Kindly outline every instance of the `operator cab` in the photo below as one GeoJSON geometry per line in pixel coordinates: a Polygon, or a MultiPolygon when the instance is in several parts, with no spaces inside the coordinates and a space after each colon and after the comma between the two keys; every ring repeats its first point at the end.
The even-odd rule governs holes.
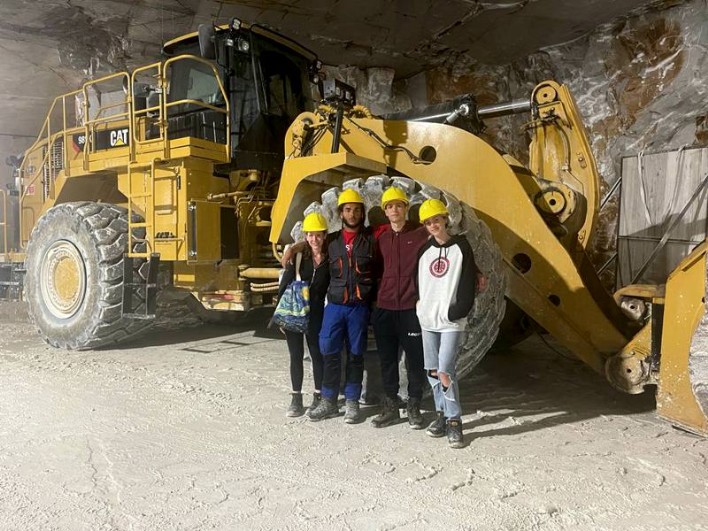
{"type": "MultiPolygon", "coordinates": [[[[315,110],[313,92],[320,64],[315,54],[285,37],[258,25],[247,26],[235,19],[227,27],[200,26],[199,32],[168,42],[162,51],[169,56],[188,54],[199,56],[215,61],[230,103],[230,133],[232,150],[230,170],[245,169],[280,172],[284,157],[283,139],[290,124],[301,112],[315,110]]],[[[198,100],[217,107],[224,106],[221,95],[206,65],[195,61],[182,61],[175,64],[170,75],[169,101],[198,100]]],[[[180,136],[192,136],[221,143],[225,134],[225,121],[215,113],[186,104],[184,108],[175,110],[168,118],[170,122],[169,131],[180,136]]]]}

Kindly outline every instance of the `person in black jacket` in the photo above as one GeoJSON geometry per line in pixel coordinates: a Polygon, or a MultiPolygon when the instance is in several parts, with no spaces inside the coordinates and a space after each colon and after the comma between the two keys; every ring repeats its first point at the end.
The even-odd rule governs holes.
{"type": "MultiPolygon", "coordinates": [[[[327,224],[325,219],[320,213],[311,213],[306,216],[303,222],[303,231],[305,232],[307,245],[303,249],[299,272],[301,279],[309,282],[310,310],[307,334],[284,330],[290,355],[290,374],[292,386],[292,396],[291,403],[286,412],[286,417],[301,417],[305,412],[302,395],[304,347],[303,339],[306,339],[312,362],[314,385],[313,401],[307,411],[315,410],[321,399],[321,389],[323,374],[323,360],[319,345],[319,335],[322,324],[325,300],[330,278],[325,240],[327,233],[327,224]]],[[[280,282],[278,300],[282,296],[286,288],[296,277],[296,259],[293,263],[288,263],[280,282]]]]}
{"type": "Polygon", "coordinates": [[[360,412],[359,401],[361,397],[370,308],[375,295],[375,240],[371,231],[364,227],[365,212],[363,197],[353,189],[344,189],[337,199],[343,226],[342,230],[328,236],[328,252],[330,283],[320,336],[320,349],[323,356],[324,366],[322,390],[322,399],[318,407],[308,414],[311,421],[318,421],[339,415],[337,402],[339,393],[342,360],[341,351],[346,350],[346,372],[344,388],[345,402],[344,423],[353,424],[363,421],[363,416],[360,412]]]}

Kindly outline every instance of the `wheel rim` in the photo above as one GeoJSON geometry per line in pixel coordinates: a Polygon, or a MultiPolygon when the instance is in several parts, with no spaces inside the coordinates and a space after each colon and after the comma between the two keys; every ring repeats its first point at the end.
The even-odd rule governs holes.
{"type": "Polygon", "coordinates": [[[61,240],[52,244],[46,252],[41,267],[40,285],[43,299],[49,311],[58,318],[66,319],[74,316],[84,301],[86,290],[86,271],[83,259],[77,247],[70,242],[61,240]]]}

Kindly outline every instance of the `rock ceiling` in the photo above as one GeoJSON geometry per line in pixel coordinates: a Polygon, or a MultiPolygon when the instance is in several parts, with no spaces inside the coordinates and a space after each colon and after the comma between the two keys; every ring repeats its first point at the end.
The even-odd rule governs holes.
{"type": "Polygon", "coordinates": [[[195,30],[200,23],[225,22],[234,16],[272,26],[313,49],[326,63],[393,67],[398,77],[405,77],[465,53],[484,63],[506,63],[541,48],[580,37],[598,25],[644,4],[647,0],[411,0],[407,1],[375,0],[346,1],[326,0],[245,0],[239,1],[181,0],[3,0],[0,9],[0,136],[30,137],[36,134],[51,99],[57,95],[74,89],[87,77],[118,69],[129,68],[157,59],[162,41],[195,30]]]}

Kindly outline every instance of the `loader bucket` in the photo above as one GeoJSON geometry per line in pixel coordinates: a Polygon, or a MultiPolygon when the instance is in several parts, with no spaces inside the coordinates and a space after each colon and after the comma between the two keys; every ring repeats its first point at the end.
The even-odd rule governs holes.
{"type": "Polygon", "coordinates": [[[666,285],[664,315],[662,330],[657,413],[677,427],[708,437],[708,330],[708,313],[706,309],[706,255],[708,248],[708,241],[704,241],[687,256],[670,275],[666,285]]]}

